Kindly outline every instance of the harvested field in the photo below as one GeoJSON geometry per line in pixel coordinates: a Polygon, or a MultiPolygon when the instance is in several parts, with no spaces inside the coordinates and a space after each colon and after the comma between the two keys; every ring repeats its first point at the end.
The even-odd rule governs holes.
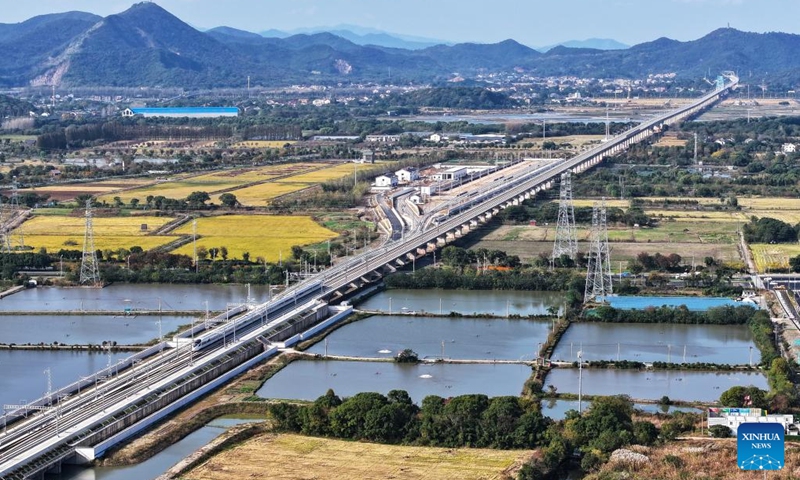
{"type": "MultiPolygon", "coordinates": [[[[291,255],[291,247],[295,245],[306,245],[337,237],[337,234],[315,223],[310,217],[292,216],[246,215],[227,215],[214,217],[205,217],[197,219],[197,234],[203,238],[198,239],[197,246],[208,249],[225,246],[228,250],[230,258],[242,258],[243,252],[248,252],[253,260],[260,256],[270,262],[278,261],[281,251],[285,262],[291,255]]],[[[192,235],[193,226],[189,222],[174,231],[175,235],[192,235]]],[[[171,253],[193,255],[193,244],[189,243],[171,253]]]]}
{"type": "Polygon", "coordinates": [[[684,139],[679,139],[675,133],[667,133],[657,142],[652,147],[687,147],[688,141],[684,139]]]}
{"type": "MultiPolygon", "coordinates": [[[[736,240],[736,234],[737,224],[732,222],[692,221],[663,221],[658,227],[652,228],[622,227],[612,227],[608,229],[609,242],[672,243],[716,243],[733,244],[736,240]]],[[[555,241],[555,225],[551,224],[547,226],[501,226],[486,236],[483,240],[522,241],[555,241]]],[[[589,241],[589,228],[580,225],[577,229],[577,237],[579,241],[589,241]]]]}
{"type": "Polygon", "coordinates": [[[296,141],[285,140],[269,141],[263,141],[247,140],[249,141],[244,141],[233,144],[232,148],[240,149],[245,148],[282,148],[287,144],[291,145],[297,143],[296,141]]]}
{"type": "MultiPolygon", "coordinates": [[[[53,185],[20,190],[20,192],[32,192],[42,195],[48,195],[50,200],[63,201],[71,200],[83,194],[88,194],[96,196],[123,189],[133,188],[153,183],[153,179],[145,179],[138,178],[134,179],[129,179],[107,180],[95,182],[61,185],[53,185]]],[[[111,195],[112,200],[115,195],[111,195]]]]}
{"type": "MultiPolygon", "coordinates": [[[[740,262],[735,245],[686,243],[644,243],[614,242],[610,244],[612,268],[615,272],[619,270],[619,262],[623,262],[623,271],[628,268],[629,263],[640,253],[646,252],[652,255],[656,253],[667,255],[674,253],[681,255],[685,264],[691,264],[693,255],[697,264],[701,264],[704,257],[709,256],[728,262],[740,262]]],[[[553,247],[553,241],[541,242],[533,241],[525,242],[494,240],[483,239],[469,247],[473,249],[484,248],[505,251],[508,255],[518,255],[523,262],[530,262],[543,253],[549,257],[552,253],[553,247]]],[[[587,252],[589,248],[589,242],[579,242],[578,247],[580,252],[587,252]]]]}
{"type": "Polygon", "coordinates": [[[240,169],[220,171],[186,178],[180,180],[163,182],[158,184],[124,192],[117,195],[107,195],[100,198],[101,201],[112,202],[114,196],[119,196],[124,203],[129,203],[131,198],[137,198],[143,203],[148,195],[157,196],[161,195],[168,198],[183,199],[195,191],[204,191],[209,193],[227,190],[234,190],[250,183],[269,180],[282,176],[305,172],[315,167],[315,164],[290,164],[247,169],[240,169]]]}
{"type": "Polygon", "coordinates": [[[238,446],[220,453],[207,462],[184,475],[185,479],[201,479],[205,480],[241,478],[269,478],[277,480],[302,479],[356,480],[400,478],[408,480],[481,480],[513,478],[512,468],[532,455],[532,451],[508,451],[477,449],[457,449],[393,446],[290,435],[270,435],[253,438],[238,446]]]}

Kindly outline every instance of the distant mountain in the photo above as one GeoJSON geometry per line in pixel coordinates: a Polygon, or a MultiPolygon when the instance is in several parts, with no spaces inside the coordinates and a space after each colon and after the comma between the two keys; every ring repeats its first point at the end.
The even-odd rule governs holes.
{"type": "Polygon", "coordinates": [[[24,22],[15,24],[0,24],[0,49],[3,53],[0,59],[0,85],[11,86],[29,83],[40,69],[61,52],[73,41],[96,23],[103,18],[80,11],[34,17],[24,22]]]}
{"type": "Polygon", "coordinates": [[[271,29],[265,31],[259,32],[259,35],[266,38],[285,38],[291,36],[292,34],[287,32],[275,29],[271,29]]]}
{"type": "Polygon", "coordinates": [[[453,72],[465,73],[485,69],[497,70],[502,69],[508,69],[523,65],[529,64],[543,55],[539,52],[512,40],[506,40],[495,44],[483,44],[467,43],[450,46],[441,45],[427,48],[418,52],[419,55],[424,55],[436,61],[442,66],[453,72]]]}
{"type": "Polygon", "coordinates": [[[225,26],[221,26],[219,27],[215,27],[205,32],[213,36],[220,35],[232,36],[232,37],[252,39],[259,39],[263,38],[261,35],[254,33],[225,26]]]}
{"type": "Polygon", "coordinates": [[[410,50],[418,50],[444,43],[442,42],[430,42],[405,40],[401,38],[385,33],[371,33],[360,35],[347,30],[332,30],[329,32],[341,37],[349,40],[358,45],[372,45],[390,48],[394,48],[410,50]]]}
{"type": "Polygon", "coordinates": [[[611,50],[621,50],[630,48],[630,46],[612,39],[591,38],[584,40],[574,40],[562,42],[558,44],[538,48],[536,49],[542,52],[547,52],[556,47],[560,46],[577,49],[611,50]]]}
{"type": "MultiPolygon", "coordinates": [[[[148,2],[134,5],[125,12],[103,18],[78,12],[35,17],[19,24],[0,24],[0,86],[9,87],[29,85],[96,86],[175,86],[187,88],[212,88],[244,85],[249,76],[253,85],[283,85],[299,83],[381,82],[438,84],[458,76],[469,82],[481,74],[517,71],[542,76],[570,75],[599,78],[641,77],[649,74],[673,72],[680,76],[696,78],[726,70],[752,73],[762,79],[766,73],[786,83],[800,82],[800,36],[782,33],[754,34],[726,28],[717,30],[697,40],[682,42],[663,38],[621,50],[556,46],[544,54],[512,40],[491,44],[466,43],[453,45],[437,45],[414,50],[383,45],[365,45],[329,32],[266,38],[260,35],[228,27],[220,27],[201,33],[154,3],[148,2]]],[[[355,32],[363,40],[380,34],[355,32]]]]}
{"type": "MultiPolygon", "coordinates": [[[[74,40],[38,79],[42,83],[60,83],[90,85],[129,85],[134,84],[200,86],[220,86],[233,83],[239,66],[247,64],[246,59],[205,33],[199,32],[154,3],[137,3],[125,12],[106,17],[74,40]]],[[[243,83],[240,76],[238,83],[243,83]]]]}
{"type": "Polygon", "coordinates": [[[331,33],[349,40],[358,45],[372,45],[390,48],[395,48],[411,50],[416,50],[438,45],[452,45],[452,42],[441,40],[386,32],[379,30],[353,25],[338,25],[330,27],[316,27],[297,29],[289,32],[272,29],[260,32],[263,37],[285,38],[292,35],[301,34],[331,33]]]}

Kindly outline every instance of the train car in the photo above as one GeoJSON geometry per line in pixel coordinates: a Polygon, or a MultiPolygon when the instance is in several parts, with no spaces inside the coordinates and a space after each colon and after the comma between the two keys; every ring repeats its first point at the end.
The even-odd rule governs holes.
{"type": "Polygon", "coordinates": [[[196,338],[192,345],[192,350],[197,351],[201,350],[211,345],[223,340],[227,336],[232,335],[235,330],[241,331],[253,323],[278,312],[297,299],[322,288],[322,281],[316,281],[303,286],[292,293],[265,305],[260,306],[246,313],[242,318],[238,318],[222,326],[216,328],[196,338]]]}

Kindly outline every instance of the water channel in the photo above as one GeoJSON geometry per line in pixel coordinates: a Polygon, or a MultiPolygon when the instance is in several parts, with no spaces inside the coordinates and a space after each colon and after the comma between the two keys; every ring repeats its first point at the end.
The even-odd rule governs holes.
{"type": "Polygon", "coordinates": [[[583,359],[587,361],[596,360],[616,360],[619,351],[619,359],[632,361],[651,362],[656,361],[682,363],[696,363],[700,362],[737,365],[756,364],[760,363],[760,352],[755,346],[751,332],[748,326],[663,324],[572,323],[564,334],[553,354],[553,360],[576,361],[578,351],[582,351],[583,359]]]}
{"type": "Polygon", "coordinates": [[[253,419],[223,417],[214,420],[144,462],[134,465],[122,467],[99,467],[89,468],[72,465],[65,465],[60,475],[48,475],[44,478],[50,480],[110,480],[153,479],[164,473],[173,466],[200,448],[208,444],[231,427],[244,423],[253,422],[253,419]]]}
{"type": "MultiPolygon", "coordinates": [[[[650,371],[591,369],[584,368],[582,374],[582,393],[586,395],[611,395],[624,394],[636,399],[657,400],[666,395],[672,400],[709,402],[717,400],[724,391],[733,386],[754,386],[767,390],[768,386],[766,378],[763,374],[755,372],[713,372],[691,371],[650,371]]],[[[579,372],[577,368],[555,368],[547,375],[544,384],[556,386],[558,392],[578,394],[579,372]]]]}
{"type": "Polygon", "coordinates": [[[517,315],[521,316],[536,315],[548,315],[548,307],[561,308],[566,298],[562,292],[482,290],[444,290],[436,289],[426,290],[392,289],[380,292],[358,305],[358,309],[398,313],[413,311],[420,313],[442,314],[446,315],[453,311],[464,315],[483,314],[498,316],[517,315]]]}
{"type": "Polygon", "coordinates": [[[42,342],[49,344],[54,342],[71,345],[100,344],[105,341],[114,341],[121,345],[143,344],[159,337],[159,320],[162,335],[175,330],[180,326],[189,324],[193,321],[191,316],[149,316],[122,315],[114,316],[92,315],[54,315],[0,315],[0,343],[9,344],[37,344],[42,342]]]}
{"type": "Polygon", "coordinates": [[[711,297],[663,296],[612,296],[601,298],[608,302],[612,307],[625,310],[634,309],[644,309],[664,306],[673,307],[686,306],[689,310],[698,311],[708,310],[710,308],[729,305],[734,306],[748,305],[755,306],[751,303],[739,302],[729,298],[717,297],[711,297]]]}
{"type": "Polygon", "coordinates": [[[460,359],[474,359],[533,360],[538,343],[545,341],[551,328],[551,322],[544,320],[512,319],[493,318],[489,319],[435,317],[389,316],[377,315],[342,327],[328,336],[325,342],[319,342],[308,350],[313,353],[325,354],[326,346],[328,354],[367,357],[390,358],[407,347],[415,351],[421,358],[440,357],[460,359]]]}
{"type": "Polygon", "coordinates": [[[0,404],[23,404],[44,396],[47,391],[47,377],[44,372],[49,368],[52,381],[53,392],[76,381],[106,367],[110,359],[112,364],[132,353],[116,352],[109,355],[104,352],[49,350],[0,350],[0,367],[3,373],[0,377],[0,404]]]}
{"type": "MultiPolygon", "coordinates": [[[[578,400],[548,399],[543,399],[541,403],[542,409],[542,414],[556,420],[563,420],[566,416],[566,412],[570,410],[578,411],[579,407],[578,400]]],[[[662,413],[687,412],[700,413],[703,411],[697,408],[668,405],[649,404],[641,403],[634,403],[632,408],[648,413],[662,413]]],[[[585,410],[591,406],[591,401],[582,401],[582,409],[585,410]]]]}
{"type": "Polygon", "coordinates": [[[425,396],[432,395],[448,397],[466,394],[482,393],[491,396],[520,395],[524,383],[531,374],[531,368],[525,365],[463,364],[438,364],[414,365],[383,362],[328,361],[300,360],[290,364],[265,383],[256,395],[266,398],[314,400],[331,388],[341,397],[348,397],[361,392],[377,392],[385,394],[394,389],[406,390],[414,401],[419,404],[425,396]]]}
{"type": "MultiPolygon", "coordinates": [[[[191,285],[169,284],[114,284],[101,289],[82,288],[45,287],[23,290],[0,300],[0,312],[31,311],[109,311],[144,310],[163,311],[167,314],[172,311],[200,311],[206,309],[206,300],[211,311],[224,310],[228,304],[242,304],[247,298],[247,288],[242,285],[191,285]]],[[[266,301],[268,297],[268,285],[252,285],[251,290],[251,297],[258,302],[266,301]]]]}

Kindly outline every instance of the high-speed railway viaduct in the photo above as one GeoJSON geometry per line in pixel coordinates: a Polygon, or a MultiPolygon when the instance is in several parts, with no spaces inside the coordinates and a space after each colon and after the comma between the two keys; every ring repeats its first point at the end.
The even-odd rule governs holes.
{"type": "Polygon", "coordinates": [[[575,157],[514,175],[493,186],[474,190],[458,203],[422,222],[426,227],[406,234],[391,235],[392,240],[380,247],[348,259],[289,289],[264,304],[243,306],[223,314],[209,325],[199,325],[175,338],[137,355],[27,405],[5,406],[0,442],[0,479],[40,478],[46,471],[58,470],[63,461],[91,460],[155,422],[254,365],[276,354],[280,345],[288,345],[312,335],[347,314],[347,308],[328,307],[327,303],[352,293],[392,271],[468,233],[477,225],[488,221],[506,207],[519,204],[544,189],[550,188],[563,172],[581,173],[631,146],[663,131],[666,127],[703,111],[725,96],[739,82],[732,75],[724,87],[709,93],[689,104],[645,122],[575,157]]]}

